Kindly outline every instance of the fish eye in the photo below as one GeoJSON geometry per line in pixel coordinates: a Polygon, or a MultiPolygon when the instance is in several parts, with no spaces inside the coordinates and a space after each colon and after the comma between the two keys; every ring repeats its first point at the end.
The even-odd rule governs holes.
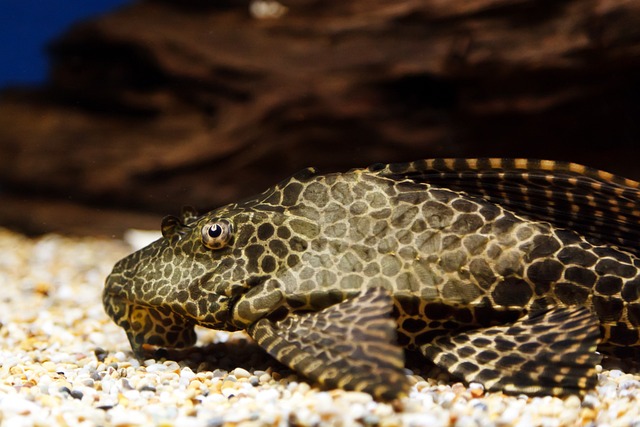
{"type": "Polygon", "coordinates": [[[220,249],[228,245],[233,235],[233,229],[232,225],[229,221],[222,219],[206,223],[202,229],[202,241],[205,246],[210,249],[220,249]]]}

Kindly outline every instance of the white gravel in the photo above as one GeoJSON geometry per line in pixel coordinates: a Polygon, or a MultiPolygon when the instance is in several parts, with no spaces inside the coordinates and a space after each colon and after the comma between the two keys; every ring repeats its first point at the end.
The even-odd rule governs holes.
{"type": "Polygon", "coordinates": [[[125,242],[90,238],[67,238],[53,235],[33,240],[0,228],[0,422],[2,426],[185,426],[352,426],[550,426],[640,426],[640,377],[617,371],[601,371],[598,388],[582,398],[574,396],[563,399],[548,397],[505,396],[500,393],[485,393],[479,384],[446,383],[411,375],[414,384],[409,397],[393,404],[375,402],[368,394],[339,391],[321,391],[271,360],[243,335],[198,329],[201,351],[181,362],[148,360],[142,363],[133,358],[124,332],[109,320],[102,310],[101,295],[104,279],[116,261],[132,250],[125,242]]]}

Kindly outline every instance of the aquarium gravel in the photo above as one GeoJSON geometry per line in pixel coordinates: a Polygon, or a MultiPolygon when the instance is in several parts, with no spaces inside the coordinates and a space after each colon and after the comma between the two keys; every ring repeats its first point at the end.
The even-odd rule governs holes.
{"type": "MultiPolygon", "coordinates": [[[[107,318],[102,308],[101,295],[104,279],[116,261],[135,249],[126,242],[114,239],[74,238],[50,235],[34,239],[0,228],[0,422],[2,426],[203,426],[459,426],[640,426],[640,377],[615,370],[600,370],[597,388],[584,396],[548,397],[507,396],[501,393],[485,393],[480,384],[463,385],[441,374],[429,379],[423,370],[407,371],[413,384],[409,397],[390,403],[375,402],[368,394],[338,390],[321,390],[273,360],[241,333],[227,333],[198,329],[198,349],[184,354],[183,360],[135,360],[124,332],[107,318]]],[[[138,241],[140,234],[131,234],[129,241],[138,241]]]]}

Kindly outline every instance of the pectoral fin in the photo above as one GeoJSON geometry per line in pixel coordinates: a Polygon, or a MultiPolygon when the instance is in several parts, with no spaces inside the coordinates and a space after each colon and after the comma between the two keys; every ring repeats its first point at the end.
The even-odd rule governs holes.
{"type": "Polygon", "coordinates": [[[545,394],[562,395],[578,393],[596,385],[595,365],[600,362],[601,356],[595,352],[600,339],[599,324],[595,315],[583,307],[568,307],[554,309],[527,316],[514,324],[470,331],[454,335],[444,335],[421,347],[422,353],[436,364],[468,382],[478,382],[483,384],[487,390],[494,391],[501,390],[508,393],[535,395],[545,394]]]}
{"type": "Polygon", "coordinates": [[[396,344],[396,325],[391,317],[392,301],[389,295],[383,288],[367,290],[355,297],[317,312],[301,314],[291,314],[282,320],[276,322],[264,318],[251,325],[248,329],[249,334],[276,359],[309,378],[327,387],[368,392],[378,399],[388,400],[396,398],[407,391],[409,384],[403,370],[404,364],[403,349],[396,344]]]}

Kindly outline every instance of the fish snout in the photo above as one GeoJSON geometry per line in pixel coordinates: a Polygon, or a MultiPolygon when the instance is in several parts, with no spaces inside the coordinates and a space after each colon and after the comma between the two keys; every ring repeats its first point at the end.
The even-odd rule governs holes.
{"type": "Polygon", "coordinates": [[[136,357],[141,360],[152,357],[158,348],[183,348],[193,346],[197,338],[194,329],[194,321],[172,311],[169,307],[144,305],[135,303],[126,297],[126,286],[114,275],[110,275],[107,279],[103,296],[103,303],[105,311],[116,324],[124,329],[129,340],[133,351],[136,357]]]}

